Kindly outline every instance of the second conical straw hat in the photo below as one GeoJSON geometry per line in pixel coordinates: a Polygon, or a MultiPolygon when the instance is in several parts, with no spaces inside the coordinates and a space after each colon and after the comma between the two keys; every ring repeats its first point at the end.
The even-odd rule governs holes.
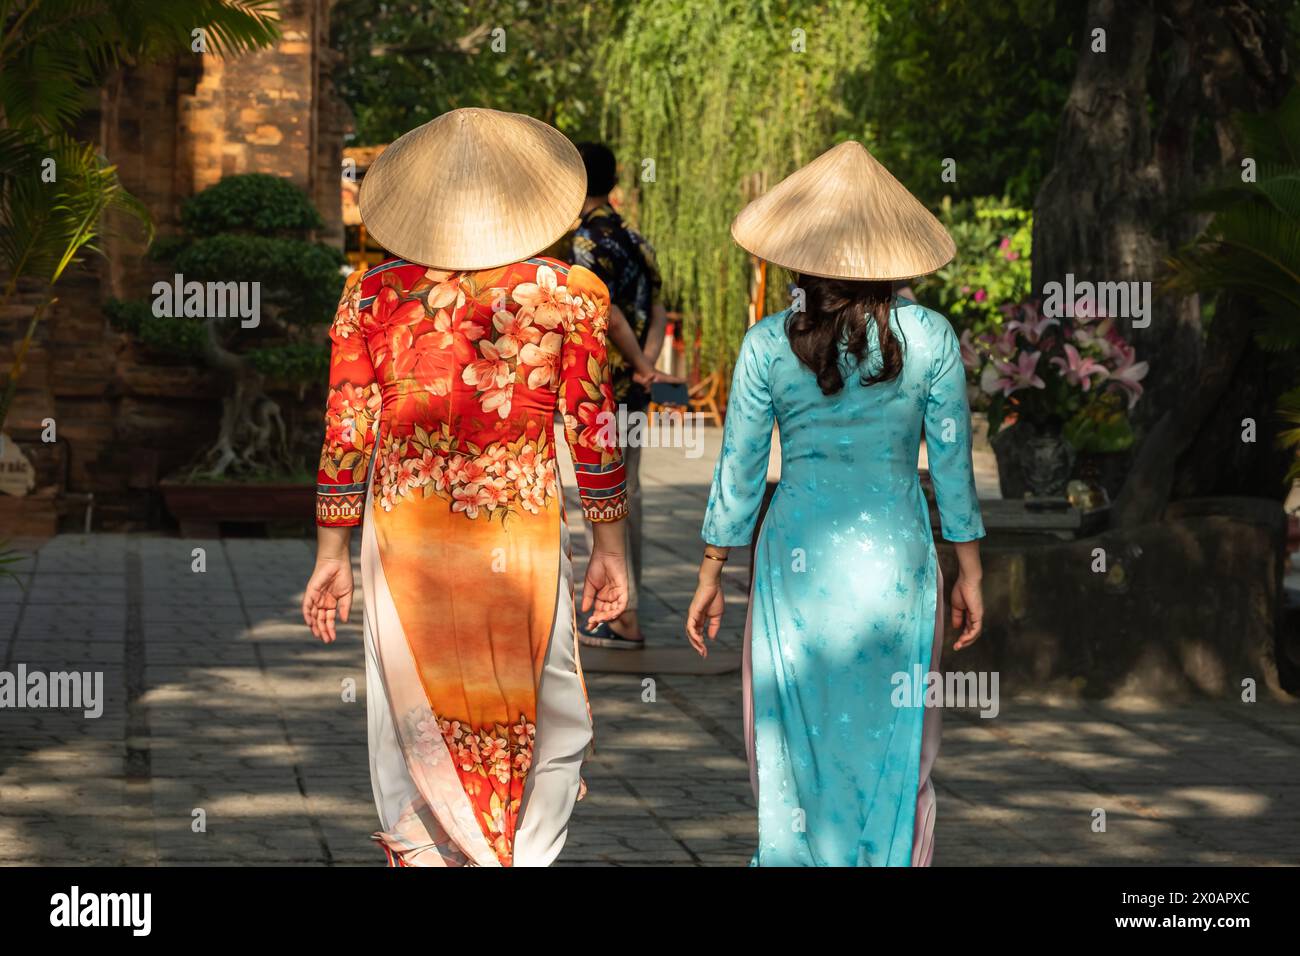
{"type": "Polygon", "coordinates": [[[851,140],[834,147],[746,206],[731,224],[734,241],[753,254],[797,273],[850,280],[891,280],[911,278],[933,272],[949,262],[956,253],[955,244],[939,220],[858,143],[851,140]]]}
{"type": "Polygon", "coordinates": [[[385,149],[368,170],[362,182],[358,202],[362,220],[373,239],[396,256],[418,264],[455,271],[492,268],[525,259],[548,247],[566,232],[579,216],[586,193],[586,170],[576,147],[558,130],[532,117],[487,109],[469,108],[450,111],[400,137],[385,149]]]}

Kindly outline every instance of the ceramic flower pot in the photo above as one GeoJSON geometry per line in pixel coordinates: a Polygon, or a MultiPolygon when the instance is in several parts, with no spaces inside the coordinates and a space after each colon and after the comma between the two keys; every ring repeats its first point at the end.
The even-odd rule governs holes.
{"type": "Polygon", "coordinates": [[[1073,469],[1075,454],[1073,447],[1062,436],[1049,434],[1032,437],[1022,446],[1020,456],[1020,471],[1029,496],[1041,498],[1065,498],[1067,485],[1073,469]]]}

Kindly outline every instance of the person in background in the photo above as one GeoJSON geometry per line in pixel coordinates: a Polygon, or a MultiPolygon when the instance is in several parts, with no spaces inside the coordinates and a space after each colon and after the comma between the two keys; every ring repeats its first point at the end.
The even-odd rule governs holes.
{"type": "MultiPolygon", "coordinates": [[[[577,145],[587,171],[587,196],[573,240],[572,263],[590,270],[607,285],[610,295],[609,340],[614,347],[608,353],[614,401],[629,414],[648,411],[651,384],[656,381],[681,381],[654,369],[664,341],[667,313],[659,299],[660,280],[653,248],[641,235],[627,226],[611,204],[610,195],[617,182],[617,164],[613,152],[603,144],[586,142],[577,145]]],[[[626,611],[617,618],[591,629],[580,628],[579,641],[590,646],[638,650],[644,643],[637,611],[642,569],[642,497],[639,479],[640,447],[622,448],[628,504],[626,553],[629,588],[626,611]]],[[[589,544],[593,529],[586,523],[589,544]]]]}

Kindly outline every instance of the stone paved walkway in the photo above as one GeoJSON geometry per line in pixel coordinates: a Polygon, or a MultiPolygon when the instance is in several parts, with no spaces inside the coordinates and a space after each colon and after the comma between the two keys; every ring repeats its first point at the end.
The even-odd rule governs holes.
{"type": "MultiPolygon", "coordinates": [[[[300,622],[297,607],[313,553],[305,540],[199,541],[154,536],[64,535],[45,543],[23,569],[25,588],[0,583],[0,669],[91,669],[104,672],[106,706],[95,721],[69,711],[0,709],[0,864],[379,864],[381,855],[366,838],[375,826],[365,749],[364,675],[359,627],[351,625],[333,647],[318,646],[300,622]],[[206,549],[206,572],[192,571],[193,548],[206,549]],[[193,832],[196,811],[203,813],[207,832],[193,832]],[[349,680],[357,686],[355,702],[343,699],[349,680]]],[[[1005,699],[996,720],[950,711],[938,768],[938,865],[1300,863],[1300,707],[1211,703],[1172,709],[1138,701],[1117,705],[1005,699]],[[1091,832],[1094,809],[1106,810],[1107,832],[1091,832]]],[[[647,702],[642,674],[589,674],[599,751],[584,773],[591,791],[575,813],[563,864],[742,865],[755,843],[754,811],[741,742],[739,673],[717,676],[657,676],[647,702]]],[[[645,451],[647,565],[643,610],[651,645],[676,645],[698,558],[698,531],[719,436],[710,431],[706,455],[693,461],[670,449],[645,451]]],[[[730,603],[721,644],[735,651],[744,619],[745,572],[739,559],[727,568],[730,603]]]]}

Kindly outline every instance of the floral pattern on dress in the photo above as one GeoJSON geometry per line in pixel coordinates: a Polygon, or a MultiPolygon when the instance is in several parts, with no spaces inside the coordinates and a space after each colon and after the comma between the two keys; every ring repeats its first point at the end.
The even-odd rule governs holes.
{"type": "Polygon", "coordinates": [[[378,385],[356,386],[345,382],[341,387],[330,391],[327,404],[326,436],[319,467],[328,476],[336,478],[340,470],[350,470],[359,463],[364,453],[367,436],[377,420],[382,404],[382,397],[378,385]]]}
{"type": "Polygon", "coordinates": [[[612,415],[614,399],[605,362],[608,303],[588,286],[572,286],[567,267],[553,260],[532,260],[525,281],[511,281],[518,266],[468,273],[419,268],[396,260],[366,275],[379,286],[366,298],[358,276],[349,280],[330,332],[333,347],[324,444],[319,469],[318,522],[341,525],[359,523],[371,454],[379,445],[373,487],[385,511],[417,497],[444,497],[454,511],[471,519],[539,512],[558,496],[553,443],[549,439],[549,418],[539,411],[548,403],[559,406],[575,457],[582,465],[579,484],[586,513],[591,520],[614,520],[626,514],[619,452],[601,415],[612,415]],[[468,415],[462,394],[473,400],[468,415]]]}
{"type": "Polygon", "coordinates": [[[430,767],[439,766],[449,755],[480,824],[503,865],[511,865],[512,836],[517,822],[527,775],[531,767],[536,735],[536,725],[523,714],[511,724],[494,724],[475,728],[459,720],[438,718],[430,709],[422,708],[407,716],[410,746],[416,757],[430,767]]]}
{"type": "Polygon", "coordinates": [[[437,496],[449,501],[454,512],[463,512],[467,518],[500,517],[504,522],[509,515],[525,512],[538,514],[559,495],[555,462],[544,434],[534,442],[524,437],[509,443],[496,442],[484,449],[470,442],[458,442],[445,426],[433,436],[418,427],[412,438],[384,438],[376,471],[374,491],[378,505],[388,512],[408,498],[437,496]]]}

